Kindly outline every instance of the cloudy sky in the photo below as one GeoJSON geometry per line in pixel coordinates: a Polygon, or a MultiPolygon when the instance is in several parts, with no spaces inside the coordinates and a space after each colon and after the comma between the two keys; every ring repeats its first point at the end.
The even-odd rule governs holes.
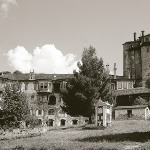
{"type": "Polygon", "coordinates": [[[91,45],[96,48],[98,57],[102,57],[106,66],[107,62],[108,63],[112,72],[113,72],[113,64],[117,63],[117,74],[122,76],[123,60],[123,55],[122,44],[133,39],[133,33],[137,31],[137,36],[140,36],[142,30],[145,30],[145,34],[150,33],[150,0],[0,0],[0,71],[12,71],[19,70],[23,72],[28,72],[33,68],[37,73],[41,72],[46,73],[72,73],[72,70],[76,68],[76,62],[80,60],[84,47],[88,47],[91,45]]]}

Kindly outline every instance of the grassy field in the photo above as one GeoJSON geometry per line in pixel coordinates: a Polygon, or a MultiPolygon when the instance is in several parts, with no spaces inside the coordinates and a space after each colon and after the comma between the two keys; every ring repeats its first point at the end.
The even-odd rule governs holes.
{"type": "Polygon", "coordinates": [[[81,127],[72,128],[64,129],[59,129],[51,130],[46,133],[42,134],[41,136],[16,139],[6,140],[1,140],[0,143],[0,149],[15,149],[13,150],[19,149],[21,150],[26,149],[35,150],[39,149],[43,150],[52,149],[60,150],[65,149],[69,150],[90,149],[88,150],[97,149],[101,149],[99,150],[105,149],[109,150],[114,149],[122,150],[123,149],[136,149],[143,148],[147,149],[149,147],[150,149],[150,121],[133,121],[130,120],[126,121],[113,121],[113,122],[112,126],[107,128],[103,129],[94,128],[93,126],[81,127]]]}

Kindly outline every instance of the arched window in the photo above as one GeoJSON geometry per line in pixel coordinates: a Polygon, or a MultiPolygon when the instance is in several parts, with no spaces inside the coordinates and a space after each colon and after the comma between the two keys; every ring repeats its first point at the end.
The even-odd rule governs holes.
{"type": "Polygon", "coordinates": [[[48,115],[54,115],[54,109],[49,109],[48,111],[48,115]]]}
{"type": "Polygon", "coordinates": [[[55,105],[56,103],[56,97],[53,95],[52,94],[49,98],[48,105],[55,105]]]}

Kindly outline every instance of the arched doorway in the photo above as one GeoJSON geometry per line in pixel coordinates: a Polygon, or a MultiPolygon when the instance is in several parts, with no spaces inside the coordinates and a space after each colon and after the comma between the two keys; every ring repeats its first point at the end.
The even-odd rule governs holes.
{"type": "Polygon", "coordinates": [[[65,124],[66,120],[62,119],[61,118],[60,126],[65,126],[65,124]]]}

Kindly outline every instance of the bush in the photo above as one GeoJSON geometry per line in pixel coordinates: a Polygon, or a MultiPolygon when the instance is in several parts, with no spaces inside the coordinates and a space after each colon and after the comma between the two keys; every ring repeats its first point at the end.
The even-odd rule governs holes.
{"type": "Polygon", "coordinates": [[[40,125],[39,122],[38,118],[37,118],[33,116],[29,116],[26,120],[26,126],[32,128],[34,128],[40,125]]]}

